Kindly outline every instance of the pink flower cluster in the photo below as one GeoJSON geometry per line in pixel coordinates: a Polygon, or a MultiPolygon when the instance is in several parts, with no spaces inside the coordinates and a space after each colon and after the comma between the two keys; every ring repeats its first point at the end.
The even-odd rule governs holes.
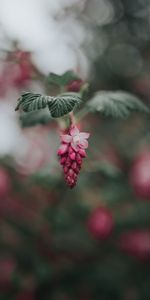
{"type": "Polygon", "coordinates": [[[64,174],[67,185],[71,188],[75,186],[77,181],[77,177],[80,171],[82,163],[82,159],[87,156],[86,155],[85,149],[88,148],[88,143],[87,139],[88,139],[90,134],[88,133],[78,131],[80,130],[74,125],[73,124],[69,130],[68,134],[61,135],[61,145],[59,149],[58,150],[58,154],[60,157],[60,162],[63,167],[64,174]]]}

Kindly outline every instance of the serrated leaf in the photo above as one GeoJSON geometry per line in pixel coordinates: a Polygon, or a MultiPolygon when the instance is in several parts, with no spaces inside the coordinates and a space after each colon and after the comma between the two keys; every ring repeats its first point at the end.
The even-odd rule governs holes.
{"type": "Polygon", "coordinates": [[[76,93],[64,93],[66,94],[62,94],[56,97],[52,97],[52,99],[48,104],[49,109],[52,117],[55,118],[57,118],[62,117],[62,116],[67,114],[73,110],[81,101],[80,95],[76,93]]]}
{"type": "Polygon", "coordinates": [[[127,118],[132,111],[137,111],[141,112],[148,113],[150,112],[149,108],[141,101],[135,96],[127,92],[121,91],[100,91],[102,92],[97,92],[92,99],[87,104],[89,111],[94,112],[99,112],[107,116],[118,117],[123,118],[127,118]]]}
{"type": "Polygon", "coordinates": [[[25,112],[31,112],[36,111],[40,109],[42,109],[48,106],[50,112],[52,117],[57,118],[67,114],[73,110],[81,101],[81,96],[77,93],[67,93],[59,95],[55,97],[48,96],[44,96],[40,94],[35,94],[28,92],[22,94],[18,101],[19,101],[15,109],[16,111],[20,108],[25,112]]]}
{"type": "Polygon", "coordinates": [[[66,72],[61,75],[58,75],[54,73],[50,73],[47,78],[48,83],[52,85],[56,85],[62,87],[60,86],[64,86],[68,84],[69,84],[70,81],[80,79],[73,71],[70,70],[66,72]]]}
{"type": "Polygon", "coordinates": [[[17,100],[19,101],[15,109],[16,110],[17,110],[21,107],[24,112],[29,112],[45,108],[47,105],[48,101],[52,100],[50,96],[44,96],[40,94],[36,94],[29,92],[24,92],[26,93],[22,93],[21,97],[17,100]]]}

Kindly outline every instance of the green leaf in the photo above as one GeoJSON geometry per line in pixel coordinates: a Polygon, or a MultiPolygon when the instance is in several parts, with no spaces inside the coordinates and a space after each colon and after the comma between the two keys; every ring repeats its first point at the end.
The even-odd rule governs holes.
{"type": "Polygon", "coordinates": [[[79,94],[75,93],[65,93],[63,94],[56,96],[58,97],[53,97],[53,98],[48,104],[49,109],[52,117],[57,118],[62,117],[62,116],[67,114],[73,110],[81,101],[81,98],[79,94]]]}
{"type": "Polygon", "coordinates": [[[66,72],[61,75],[58,75],[54,73],[50,73],[47,78],[48,83],[51,85],[56,85],[62,87],[60,86],[64,86],[68,84],[69,84],[69,82],[73,80],[76,80],[81,79],[72,71],[70,70],[66,72]]]}
{"type": "Polygon", "coordinates": [[[49,113],[50,112],[43,111],[39,110],[41,111],[33,111],[26,113],[23,112],[20,116],[20,121],[21,125],[23,128],[28,127],[35,126],[39,124],[44,125],[48,124],[52,119],[49,113]]]}
{"type": "Polygon", "coordinates": [[[20,108],[25,112],[31,112],[36,111],[40,109],[48,107],[52,117],[57,118],[69,113],[70,112],[81,102],[81,98],[79,94],[77,93],[69,93],[61,94],[55,97],[48,96],[44,96],[39,94],[35,94],[28,92],[22,94],[20,98],[17,100],[19,101],[15,109],[16,111],[20,108]]]}
{"type": "Polygon", "coordinates": [[[148,107],[141,101],[135,96],[127,92],[121,91],[100,91],[102,92],[97,92],[94,96],[87,104],[88,110],[92,112],[99,112],[107,116],[126,118],[130,115],[130,112],[135,111],[143,112],[145,113],[149,113],[150,111],[148,107]]]}
{"type": "Polygon", "coordinates": [[[29,92],[24,92],[26,93],[22,93],[21,97],[18,99],[19,103],[17,105],[15,109],[16,111],[21,107],[24,112],[29,112],[45,108],[46,107],[48,102],[51,98],[50,96],[44,96],[40,94],[36,94],[29,92]]]}

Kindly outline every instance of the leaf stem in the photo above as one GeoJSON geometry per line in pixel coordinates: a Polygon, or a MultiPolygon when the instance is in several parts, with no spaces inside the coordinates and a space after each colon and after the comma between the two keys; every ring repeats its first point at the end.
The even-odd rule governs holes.
{"type": "Polygon", "coordinates": [[[73,113],[74,112],[70,112],[69,114],[70,118],[70,124],[73,125],[75,124],[75,117],[73,113]]]}
{"type": "Polygon", "coordinates": [[[64,131],[70,127],[70,118],[69,114],[67,115],[66,115],[58,119],[57,121],[59,125],[60,130],[64,131]]]}

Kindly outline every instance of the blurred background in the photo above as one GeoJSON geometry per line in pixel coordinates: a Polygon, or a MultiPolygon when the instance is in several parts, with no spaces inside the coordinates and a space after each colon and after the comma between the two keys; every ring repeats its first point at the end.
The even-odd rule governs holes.
{"type": "MultiPolygon", "coordinates": [[[[85,82],[89,82],[90,97],[97,91],[106,90],[111,91],[123,90],[138,96],[145,104],[150,105],[150,0],[144,0],[21,0],[0,0],[0,300],[8,300],[114,300],[150,300],[150,294],[150,126],[149,117],[140,113],[134,113],[126,120],[121,120],[103,117],[96,113],[85,116],[80,122],[79,126],[84,131],[90,132],[88,155],[84,162],[77,185],[72,191],[65,185],[61,168],[56,154],[60,143],[58,125],[57,121],[49,118],[49,114],[39,115],[39,113],[19,114],[13,110],[22,91],[30,91],[50,95],[57,94],[57,90],[52,89],[46,78],[50,72],[61,74],[72,69],[85,82]]],[[[65,89],[78,91],[78,82],[73,83],[65,89]]]]}

